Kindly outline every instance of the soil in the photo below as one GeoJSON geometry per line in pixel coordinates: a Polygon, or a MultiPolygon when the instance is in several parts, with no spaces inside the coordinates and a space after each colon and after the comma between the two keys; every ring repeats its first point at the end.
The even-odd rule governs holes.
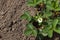
{"type": "Polygon", "coordinates": [[[20,17],[24,12],[26,10],[27,10],[31,11],[31,15],[34,15],[34,12],[33,11],[35,10],[30,7],[27,7],[26,4],[26,0],[0,0],[0,40],[34,40],[35,38],[31,36],[28,37],[24,36],[23,31],[24,33],[25,27],[26,29],[25,25],[27,21],[25,20],[21,20],[20,17]]]}
{"type": "MultiPolygon", "coordinates": [[[[26,0],[0,0],[0,40],[35,40],[35,37],[32,36],[26,37],[23,33],[26,28],[26,26],[25,26],[27,22],[26,20],[21,20],[20,17],[24,12],[25,10],[29,10],[30,11],[32,16],[34,16],[36,12],[34,8],[30,7],[29,8],[26,4],[26,0]]],[[[58,36],[58,38],[59,38],[59,37],[58,36]]],[[[49,40],[49,39],[48,38],[48,40],[49,40]]]]}

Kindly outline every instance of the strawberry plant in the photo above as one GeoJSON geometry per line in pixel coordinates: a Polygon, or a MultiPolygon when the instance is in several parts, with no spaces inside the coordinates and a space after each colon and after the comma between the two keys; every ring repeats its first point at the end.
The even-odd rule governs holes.
{"type": "Polygon", "coordinates": [[[50,38],[54,37],[53,36],[53,32],[55,32],[59,34],[60,34],[60,5],[59,0],[27,0],[27,5],[33,7],[37,9],[38,13],[36,13],[36,15],[34,17],[30,15],[30,12],[29,11],[25,11],[23,15],[22,14],[21,19],[25,19],[29,22],[26,24],[26,29],[24,33],[26,36],[32,35],[37,37],[38,35],[39,37],[38,36],[39,40],[43,40],[40,38],[44,37],[48,36],[50,38]],[[42,36],[43,37],[41,37],[41,36],[42,36]]]}

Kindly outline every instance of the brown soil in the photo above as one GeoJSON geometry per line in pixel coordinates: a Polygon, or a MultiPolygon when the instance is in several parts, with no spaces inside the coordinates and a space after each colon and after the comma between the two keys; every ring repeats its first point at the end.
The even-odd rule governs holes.
{"type": "Polygon", "coordinates": [[[20,17],[23,13],[25,9],[26,10],[32,11],[31,12],[32,14],[30,15],[34,15],[34,11],[33,13],[34,9],[30,8],[26,6],[26,0],[0,0],[0,40],[34,40],[34,36],[33,39],[31,36],[29,37],[24,36],[23,31],[24,33],[26,21],[25,20],[21,20],[20,17]]]}
{"type": "Polygon", "coordinates": [[[31,36],[28,37],[24,36],[24,34],[23,33],[26,27],[25,24],[26,26],[27,21],[25,20],[21,20],[20,17],[24,12],[26,10],[28,10],[32,13],[30,14],[34,16],[36,12],[34,8],[30,7],[27,7],[26,4],[26,0],[0,0],[0,40],[35,40],[35,37],[31,36]]]}

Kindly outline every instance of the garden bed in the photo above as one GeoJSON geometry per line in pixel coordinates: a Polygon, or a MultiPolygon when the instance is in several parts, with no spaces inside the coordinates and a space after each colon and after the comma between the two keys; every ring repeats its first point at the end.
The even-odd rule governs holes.
{"type": "MultiPolygon", "coordinates": [[[[25,0],[0,0],[0,40],[39,40],[35,38],[37,37],[33,36],[31,36],[31,35],[27,37],[28,36],[25,36],[23,32],[24,32],[26,28],[26,24],[29,23],[25,20],[21,20],[20,17],[24,12],[26,10],[30,11],[32,13],[29,13],[33,16],[37,13],[36,9],[32,7],[28,7],[26,4],[27,1],[25,0]]],[[[60,40],[60,34],[54,32],[54,35],[51,39],[47,37],[46,38],[45,36],[43,40],[56,40],[56,39],[60,40]]]]}

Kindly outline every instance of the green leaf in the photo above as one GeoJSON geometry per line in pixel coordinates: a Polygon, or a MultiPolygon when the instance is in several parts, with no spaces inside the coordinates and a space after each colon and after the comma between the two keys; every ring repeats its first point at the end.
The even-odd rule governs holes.
{"type": "Polygon", "coordinates": [[[46,3],[47,5],[51,5],[51,0],[47,0],[46,3]]]}
{"type": "Polygon", "coordinates": [[[51,5],[48,4],[46,5],[47,9],[52,10],[54,10],[54,7],[51,5]]]}
{"type": "Polygon", "coordinates": [[[52,25],[46,25],[48,26],[44,29],[49,30],[52,28],[52,25]]]}
{"type": "Polygon", "coordinates": [[[53,34],[53,30],[49,30],[48,33],[48,37],[51,38],[52,38],[53,34]]]}
{"type": "Polygon", "coordinates": [[[59,22],[57,26],[54,30],[54,31],[60,34],[60,24],[59,22]]]}
{"type": "Polygon", "coordinates": [[[33,31],[34,27],[32,24],[32,23],[29,23],[26,25],[28,29],[32,29],[33,31]]]}
{"type": "Polygon", "coordinates": [[[60,7],[59,7],[54,10],[56,11],[60,11],[60,7]]]}
{"type": "Polygon", "coordinates": [[[56,0],[56,7],[55,5],[56,9],[59,5],[59,0],[56,0]]]}
{"type": "Polygon", "coordinates": [[[49,25],[47,26],[43,29],[43,32],[46,33],[53,27],[50,25],[49,25]]]}
{"type": "Polygon", "coordinates": [[[43,1],[41,0],[28,0],[27,3],[28,6],[33,6],[33,7],[40,3],[41,2],[43,1]]]}
{"type": "Polygon", "coordinates": [[[47,36],[48,34],[48,33],[52,27],[53,26],[49,25],[47,26],[43,29],[42,34],[43,36],[47,36]]]}
{"type": "Polygon", "coordinates": [[[52,15],[52,11],[51,13],[48,9],[44,12],[44,15],[42,16],[47,18],[51,16],[52,15]]]}
{"type": "Polygon", "coordinates": [[[23,15],[19,18],[24,19],[25,19],[29,21],[31,21],[32,18],[28,11],[25,11],[23,15]]]}
{"type": "Polygon", "coordinates": [[[32,30],[32,35],[36,37],[37,35],[37,30],[32,30]]]}
{"type": "Polygon", "coordinates": [[[24,14],[19,18],[24,19],[28,18],[27,17],[26,14],[24,14]]]}
{"type": "Polygon", "coordinates": [[[55,29],[58,22],[58,19],[54,19],[53,22],[52,27],[53,25],[54,30],[55,29]]]}
{"type": "Polygon", "coordinates": [[[48,34],[43,32],[41,33],[43,36],[47,36],[48,34]]]}
{"type": "Polygon", "coordinates": [[[26,29],[24,32],[25,35],[28,36],[33,32],[29,29],[26,29]]]}
{"type": "Polygon", "coordinates": [[[36,0],[36,5],[43,2],[42,0],[36,0]]]}
{"type": "Polygon", "coordinates": [[[54,30],[54,31],[60,34],[60,27],[55,29],[54,30]]]}
{"type": "Polygon", "coordinates": [[[33,36],[37,36],[37,30],[34,30],[34,25],[33,27],[32,23],[29,23],[25,26],[27,26],[27,30],[23,33],[27,36],[29,36],[31,33],[33,36]]]}
{"type": "Polygon", "coordinates": [[[36,6],[34,4],[34,0],[27,0],[27,5],[30,6],[36,6]]]}

